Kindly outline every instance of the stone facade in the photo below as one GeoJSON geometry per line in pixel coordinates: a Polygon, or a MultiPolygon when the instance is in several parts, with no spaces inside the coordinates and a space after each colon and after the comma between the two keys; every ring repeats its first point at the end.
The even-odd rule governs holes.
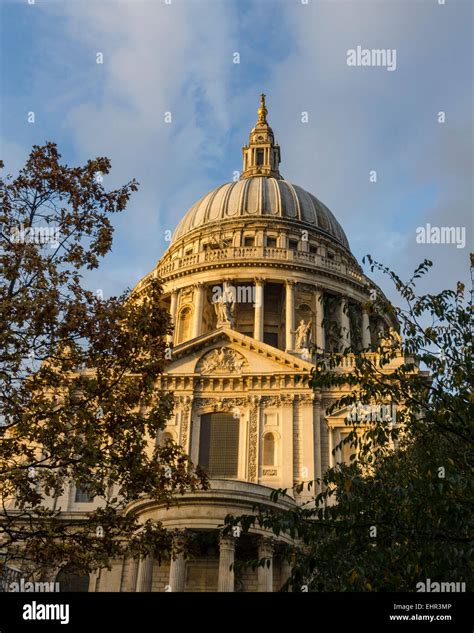
{"type": "MultiPolygon", "coordinates": [[[[143,498],[129,508],[143,520],[161,520],[166,527],[206,534],[212,542],[202,556],[187,560],[179,558],[160,565],[155,561],[117,561],[112,570],[90,579],[89,591],[278,591],[290,571],[282,553],[287,539],[270,540],[263,530],[253,529],[249,535],[220,537],[219,530],[227,514],[250,513],[256,502],[272,507],[271,493],[274,488],[291,488],[296,482],[318,478],[342,456],[330,454],[346,424],[344,410],[328,418],[326,409],[340,394],[333,392],[314,392],[306,383],[318,354],[338,350],[351,343],[364,349],[376,348],[379,332],[395,325],[382,316],[369,316],[363,307],[369,299],[368,288],[381,291],[363,274],[349,247],[346,235],[330,211],[311,194],[283,179],[279,171],[280,149],[267,122],[267,112],[263,95],[256,124],[244,149],[244,167],[240,181],[216,188],[192,207],[180,223],[171,244],[153,271],[138,284],[135,293],[146,293],[149,279],[158,276],[163,282],[163,301],[170,312],[175,332],[168,338],[173,355],[156,388],[174,391],[176,407],[164,434],[184,446],[194,463],[206,463],[211,472],[211,489],[184,495],[177,506],[167,510],[143,498]],[[230,564],[253,555],[270,559],[270,567],[233,573],[230,564]]],[[[289,509],[308,500],[307,493],[280,499],[277,507],[289,509]]],[[[88,504],[69,502],[70,511],[88,510],[88,504]]],[[[343,371],[351,371],[349,358],[343,371]]]]}

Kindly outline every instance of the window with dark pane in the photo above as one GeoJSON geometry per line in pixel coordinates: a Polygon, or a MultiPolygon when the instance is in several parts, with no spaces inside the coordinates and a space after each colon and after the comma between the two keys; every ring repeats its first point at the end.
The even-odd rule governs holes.
{"type": "Polygon", "coordinates": [[[207,472],[210,477],[237,477],[238,473],[239,426],[239,419],[233,417],[232,413],[214,413],[201,416],[199,458],[199,465],[207,472]]]}
{"type": "Polygon", "coordinates": [[[256,160],[256,164],[259,166],[264,164],[264,150],[262,149],[258,149],[257,151],[256,160]]]}
{"type": "Polygon", "coordinates": [[[298,241],[296,240],[291,240],[290,238],[289,243],[289,249],[295,251],[299,250],[298,249],[298,241]]]}
{"type": "Polygon", "coordinates": [[[76,486],[75,493],[75,502],[78,503],[89,503],[93,502],[94,498],[90,493],[88,489],[84,487],[82,487],[76,486]]]}

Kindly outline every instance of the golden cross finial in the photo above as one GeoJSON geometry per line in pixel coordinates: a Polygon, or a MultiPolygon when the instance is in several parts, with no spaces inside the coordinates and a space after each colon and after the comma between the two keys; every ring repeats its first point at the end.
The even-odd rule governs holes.
{"type": "Polygon", "coordinates": [[[266,116],[268,112],[268,111],[265,104],[265,98],[266,96],[263,92],[260,96],[260,106],[258,110],[258,122],[261,123],[267,123],[266,116]]]}

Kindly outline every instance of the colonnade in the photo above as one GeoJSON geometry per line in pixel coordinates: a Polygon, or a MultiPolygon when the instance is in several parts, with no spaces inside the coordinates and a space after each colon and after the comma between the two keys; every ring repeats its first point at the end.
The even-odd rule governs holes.
{"type": "MultiPolygon", "coordinates": [[[[292,280],[284,281],[285,287],[285,351],[295,351],[296,312],[295,305],[295,292],[297,283],[292,280]]],[[[253,337],[258,341],[264,341],[265,291],[265,280],[258,276],[252,281],[255,288],[254,295],[254,318],[253,337]]],[[[314,286],[314,310],[311,315],[314,320],[314,342],[319,352],[325,351],[324,312],[323,304],[325,292],[320,287],[314,286]]],[[[203,324],[203,313],[205,305],[206,289],[206,284],[201,282],[194,285],[192,299],[193,307],[191,327],[191,338],[196,338],[202,334],[203,324]]],[[[351,343],[351,332],[347,297],[332,295],[337,302],[336,313],[336,319],[341,331],[341,343],[343,347],[348,347],[351,343]]],[[[371,343],[370,325],[368,311],[361,306],[361,342],[363,348],[368,348],[371,343]]],[[[173,324],[177,326],[179,290],[172,290],[170,297],[170,312],[173,324]]],[[[174,336],[170,335],[168,339],[169,344],[173,343],[174,336]]],[[[224,289],[231,283],[227,279],[224,283],[224,289]]],[[[270,282],[276,283],[277,279],[270,282]]]]}
{"type": "MultiPolygon", "coordinates": [[[[123,563],[120,591],[127,592],[152,592],[154,558],[150,556],[139,559],[126,558],[123,563]]],[[[219,542],[218,579],[217,588],[218,592],[235,592],[235,583],[233,565],[235,561],[235,549],[236,539],[229,535],[220,535],[219,542]]],[[[271,538],[259,538],[258,545],[258,559],[264,558],[270,563],[257,569],[257,587],[259,592],[273,592],[273,566],[274,544],[271,538]]],[[[169,581],[165,591],[180,592],[185,591],[186,575],[186,558],[180,553],[170,560],[169,581]]],[[[288,565],[283,564],[283,575],[286,576],[283,581],[289,576],[291,570],[288,565]]]]}

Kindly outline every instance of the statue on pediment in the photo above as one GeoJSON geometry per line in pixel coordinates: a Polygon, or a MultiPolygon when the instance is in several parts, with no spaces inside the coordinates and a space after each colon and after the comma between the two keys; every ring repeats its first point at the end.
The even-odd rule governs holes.
{"type": "Polygon", "coordinates": [[[232,328],[234,324],[235,300],[235,295],[231,288],[224,288],[224,290],[214,303],[214,307],[217,315],[217,327],[222,327],[224,326],[232,328]]]}
{"type": "Polygon", "coordinates": [[[310,349],[312,341],[311,324],[311,320],[307,323],[302,319],[298,327],[293,331],[296,335],[295,340],[295,350],[298,352],[302,352],[310,349]]]}

